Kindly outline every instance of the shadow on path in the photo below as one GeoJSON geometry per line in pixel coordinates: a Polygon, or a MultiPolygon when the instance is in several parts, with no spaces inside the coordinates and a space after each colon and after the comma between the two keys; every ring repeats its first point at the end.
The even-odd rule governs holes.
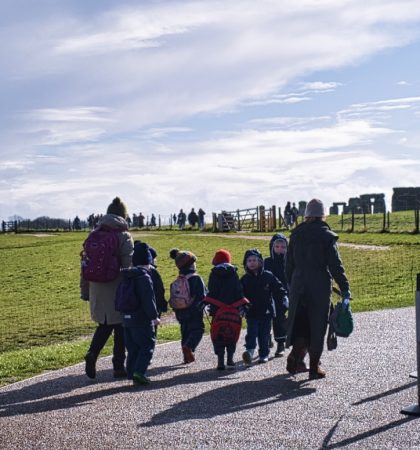
{"type": "Polygon", "coordinates": [[[270,378],[257,381],[247,381],[231,384],[207,391],[197,396],[175,404],[170,408],[157,414],[148,422],[139,425],[139,427],[149,427],[193,419],[205,419],[264,406],[281,401],[285,401],[312,394],[317,390],[312,387],[305,386],[307,380],[301,381],[292,380],[288,375],[281,375],[270,378]]]}
{"type": "Polygon", "coordinates": [[[387,391],[366,398],[352,404],[355,406],[365,403],[369,402],[374,401],[387,396],[392,395],[406,389],[408,389],[417,385],[417,382],[411,382],[406,384],[387,391]]]}
{"type": "Polygon", "coordinates": [[[324,440],[321,449],[333,449],[343,447],[345,447],[373,436],[378,434],[403,425],[404,424],[416,419],[416,417],[408,417],[397,420],[389,423],[380,427],[374,428],[358,434],[352,437],[344,439],[343,440],[330,445],[328,443],[331,439],[339,423],[343,417],[340,418],[328,434],[324,440]]]}

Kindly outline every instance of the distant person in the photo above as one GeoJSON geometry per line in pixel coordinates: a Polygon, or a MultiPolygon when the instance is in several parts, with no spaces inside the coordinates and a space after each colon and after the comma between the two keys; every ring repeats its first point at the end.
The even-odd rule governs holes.
{"type": "MultiPolygon", "coordinates": [[[[264,269],[270,271],[282,283],[284,290],[288,291],[285,268],[286,268],[286,259],[288,244],[287,239],[282,233],[275,233],[271,239],[269,244],[270,256],[264,260],[264,269]]],[[[287,328],[287,320],[286,316],[288,309],[288,301],[286,296],[284,301],[280,303],[278,301],[275,305],[276,309],[275,317],[273,317],[273,325],[274,339],[277,344],[275,355],[277,358],[285,355],[285,347],[287,328]]]]}
{"type": "Polygon", "coordinates": [[[81,230],[81,221],[79,217],[77,216],[76,216],[73,221],[72,227],[74,228],[72,229],[77,231],[81,230]]]}
{"type": "Polygon", "coordinates": [[[297,220],[298,218],[299,212],[298,208],[297,208],[295,203],[292,203],[291,213],[292,217],[292,224],[295,225],[297,224],[297,220]]]}
{"type": "Polygon", "coordinates": [[[210,315],[213,317],[211,335],[215,354],[217,355],[217,370],[223,370],[226,368],[231,370],[235,369],[234,355],[238,338],[240,333],[241,319],[240,315],[241,309],[248,301],[244,298],[242,286],[239,279],[236,267],[231,264],[232,258],[230,252],[224,249],[219,249],[215,254],[212,261],[213,267],[209,276],[208,289],[208,293],[204,301],[210,304],[210,315]],[[217,326],[216,314],[219,309],[224,307],[224,305],[234,305],[234,309],[228,313],[233,323],[230,327],[224,325],[225,329],[216,333],[214,327],[217,326]],[[238,330],[236,336],[233,329],[237,320],[238,330]],[[227,358],[225,367],[225,351],[227,358]],[[217,305],[219,301],[221,305],[217,305]]]}
{"type": "Polygon", "coordinates": [[[150,226],[155,227],[156,227],[156,218],[154,214],[151,215],[150,226]]]}
{"type": "MultiPolygon", "coordinates": [[[[96,361],[111,334],[114,333],[114,340],[112,364],[115,378],[126,377],[126,372],[124,367],[125,357],[125,348],[121,314],[115,310],[114,303],[117,288],[122,278],[119,269],[130,267],[133,251],[133,239],[128,231],[127,216],[127,207],[117,196],[108,207],[107,212],[99,221],[97,229],[91,232],[86,241],[99,230],[103,232],[101,236],[108,237],[108,242],[115,242],[118,265],[116,269],[117,273],[116,278],[108,281],[89,281],[89,298],[91,317],[98,324],[93,336],[89,349],[85,357],[85,370],[88,378],[96,378],[96,361]]],[[[100,273],[106,269],[94,263],[94,267],[84,272],[85,277],[107,278],[107,273],[100,273]]],[[[97,261],[102,261],[99,257],[97,261]]]]}
{"type": "Polygon", "coordinates": [[[139,224],[139,228],[143,228],[145,225],[145,217],[142,212],[140,212],[138,218],[139,224]]]}
{"type": "Polygon", "coordinates": [[[284,216],[287,228],[290,228],[292,225],[292,216],[291,203],[292,202],[288,201],[284,209],[284,216]]]}
{"type": "Polygon", "coordinates": [[[186,220],[186,215],[183,211],[183,209],[181,209],[178,215],[177,219],[177,223],[180,230],[182,230],[185,228],[186,220]]]}
{"type": "Polygon", "coordinates": [[[270,272],[265,270],[261,253],[256,249],[250,249],[245,252],[243,263],[245,272],[241,279],[244,295],[250,302],[250,307],[246,314],[247,326],[247,332],[245,338],[245,351],[242,356],[245,364],[249,366],[252,362],[258,341],[259,353],[259,363],[268,363],[270,334],[271,329],[272,319],[275,315],[275,303],[282,304],[285,300],[286,296],[286,291],[279,280],[270,272]]]}
{"type": "Polygon", "coordinates": [[[188,251],[181,251],[177,249],[172,249],[169,256],[174,259],[179,272],[178,278],[171,285],[171,293],[169,303],[174,310],[181,329],[181,343],[183,356],[185,365],[195,361],[195,351],[203,336],[204,332],[203,312],[204,306],[203,300],[206,294],[207,290],[203,280],[198,274],[196,270],[196,256],[192,253],[188,251]]]}
{"type": "Polygon", "coordinates": [[[328,322],[331,298],[331,280],[335,280],[339,286],[344,304],[348,304],[350,297],[349,283],[344,270],[337,246],[338,236],[333,232],[325,221],[325,211],[323,203],[317,199],[312,199],[306,206],[304,222],[299,225],[292,231],[287,255],[286,272],[287,278],[290,288],[289,324],[287,338],[287,345],[293,345],[292,350],[287,359],[287,371],[292,374],[306,370],[304,359],[308,349],[310,358],[309,379],[317,379],[326,377],[326,373],[320,364],[328,322]]]}
{"type": "Polygon", "coordinates": [[[203,229],[205,224],[204,220],[205,212],[201,207],[198,212],[198,225],[199,229],[203,229]]]}
{"type": "Polygon", "coordinates": [[[125,342],[127,349],[127,378],[133,381],[134,386],[142,386],[150,384],[151,380],[146,375],[147,368],[150,364],[154,351],[156,342],[156,329],[160,322],[157,309],[152,279],[150,275],[151,265],[153,261],[153,257],[147,244],[138,242],[134,246],[134,251],[132,259],[133,267],[123,270],[123,276],[127,279],[131,279],[134,285],[138,303],[138,308],[132,312],[123,314],[123,319],[125,342]]]}
{"type": "Polygon", "coordinates": [[[188,216],[188,221],[191,227],[194,228],[198,222],[198,217],[197,213],[194,210],[194,208],[192,208],[191,211],[188,216]]]}

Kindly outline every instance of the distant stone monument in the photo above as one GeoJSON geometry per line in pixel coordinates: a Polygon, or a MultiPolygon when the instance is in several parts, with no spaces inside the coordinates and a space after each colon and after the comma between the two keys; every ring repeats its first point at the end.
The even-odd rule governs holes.
{"type": "Polygon", "coordinates": [[[384,213],[386,210],[385,200],[385,196],[383,193],[377,194],[362,194],[361,196],[349,198],[348,205],[344,202],[334,202],[330,209],[330,214],[335,215],[339,214],[339,206],[343,206],[343,214],[350,214],[353,212],[359,214],[384,213]]]}
{"type": "Polygon", "coordinates": [[[307,202],[305,201],[299,201],[298,206],[298,212],[299,216],[303,217],[306,209],[307,202]]]}
{"type": "Polygon", "coordinates": [[[393,189],[392,204],[392,212],[413,210],[420,208],[420,187],[397,187],[393,189]]]}

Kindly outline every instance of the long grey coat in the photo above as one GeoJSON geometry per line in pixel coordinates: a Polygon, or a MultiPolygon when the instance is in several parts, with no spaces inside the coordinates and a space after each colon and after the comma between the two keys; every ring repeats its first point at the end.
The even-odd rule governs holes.
{"type": "MultiPolygon", "coordinates": [[[[89,298],[91,317],[93,321],[102,324],[118,324],[122,323],[121,313],[114,310],[114,303],[116,290],[118,285],[122,278],[121,274],[114,281],[100,283],[98,282],[89,282],[89,298]]],[[[132,262],[132,257],[134,244],[131,235],[127,230],[128,228],[127,223],[122,217],[112,214],[107,214],[100,220],[98,225],[105,225],[111,228],[122,231],[118,233],[119,245],[119,253],[122,268],[127,268],[131,266],[132,262]]]]}
{"type": "Polygon", "coordinates": [[[331,293],[332,289],[332,278],[336,281],[341,291],[349,291],[349,285],[337,247],[338,237],[325,222],[318,220],[310,223],[304,222],[294,229],[291,234],[286,265],[286,277],[290,286],[289,299],[289,327],[287,337],[287,347],[292,344],[296,313],[299,305],[305,305],[308,309],[310,325],[310,351],[322,353],[327,328],[331,293]]]}

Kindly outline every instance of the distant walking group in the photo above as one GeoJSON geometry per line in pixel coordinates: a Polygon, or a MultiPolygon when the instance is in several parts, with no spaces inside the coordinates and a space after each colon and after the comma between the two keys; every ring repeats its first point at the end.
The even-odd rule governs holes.
{"type": "MultiPolygon", "coordinates": [[[[244,274],[240,279],[229,251],[221,248],[214,255],[207,288],[196,267],[197,259],[192,251],[172,249],[169,256],[174,260],[179,274],[170,287],[169,303],[180,325],[182,362],[189,365],[195,361],[195,353],[204,333],[204,314],[207,310],[211,318],[211,337],[217,361],[217,370],[235,370],[235,352],[241,329],[242,317],[246,319],[245,349],[241,357],[246,366],[251,366],[254,360],[261,364],[268,363],[272,337],[276,343],[275,356],[284,356],[286,347],[293,346],[287,358],[286,370],[290,373],[309,372],[309,379],[324,378],[326,373],[320,364],[329,317],[332,277],[339,286],[344,303],[348,304],[350,297],[349,286],[336,244],[338,238],[324,221],[325,214],[322,202],[315,199],[308,203],[305,213],[305,221],[292,231],[289,242],[283,234],[277,233],[272,237],[269,246],[270,254],[266,259],[255,247],[246,251],[243,260],[244,274]],[[304,360],[309,352],[309,369],[304,360]]],[[[164,286],[156,265],[157,252],[145,242],[134,241],[128,232],[126,207],[117,196],[108,208],[107,214],[102,217],[96,229],[86,239],[81,256],[81,298],[89,300],[92,319],[98,323],[85,359],[85,370],[88,377],[96,378],[96,361],[109,336],[114,333],[113,359],[114,377],[126,377],[137,386],[151,384],[146,372],[153,356],[161,313],[167,311],[164,286]]]]}
{"type": "Polygon", "coordinates": [[[205,224],[204,220],[205,212],[201,207],[196,213],[193,207],[187,217],[185,212],[181,209],[177,216],[175,213],[173,216],[173,223],[178,225],[179,229],[181,230],[185,229],[186,224],[188,218],[188,224],[194,229],[197,225],[199,229],[203,229],[205,224]]]}

